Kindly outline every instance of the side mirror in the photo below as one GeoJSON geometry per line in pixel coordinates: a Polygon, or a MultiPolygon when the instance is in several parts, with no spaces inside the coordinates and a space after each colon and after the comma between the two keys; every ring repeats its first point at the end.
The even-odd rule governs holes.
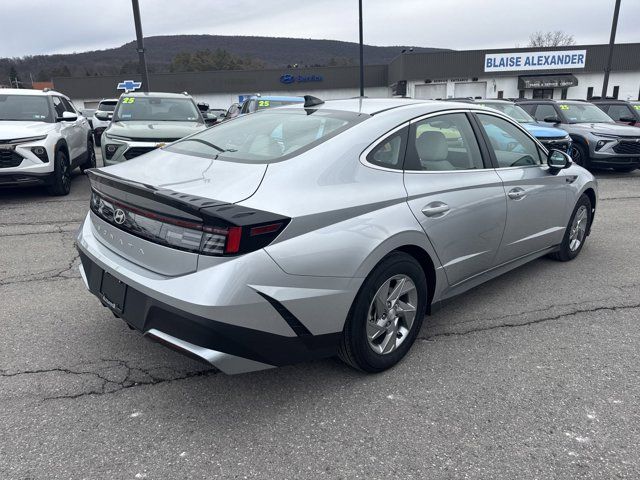
{"type": "Polygon", "coordinates": [[[547,163],[550,168],[555,171],[568,168],[572,163],[571,157],[566,153],[562,151],[558,150],[550,150],[547,160],[547,163]]]}
{"type": "Polygon", "coordinates": [[[547,123],[552,123],[556,124],[560,123],[560,121],[558,117],[554,116],[549,116],[551,117],[546,117],[542,120],[547,123]]]}
{"type": "Polygon", "coordinates": [[[205,112],[209,110],[209,104],[202,102],[201,103],[197,103],[197,105],[198,109],[202,112],[205,112]]]}
{"type": "Polygon", "coordinates": [[[64,111],[61,117],[58,117],[58,121],[72,122],[77,120],[78,116],[74,113],[68,111],[64,111]]]}
{"type": "Polygon", "coordinates": [[[622,117],[618,120],[621,122],[632,124],[634,124],[636,123],[636,119],[631,117],[622,117]]]}
{"type": "Polygon", "coordinates": [[[104,121],[110,120],[114,114],[100,111],[95,113],[95,117],[99,120],[104,121]]]}

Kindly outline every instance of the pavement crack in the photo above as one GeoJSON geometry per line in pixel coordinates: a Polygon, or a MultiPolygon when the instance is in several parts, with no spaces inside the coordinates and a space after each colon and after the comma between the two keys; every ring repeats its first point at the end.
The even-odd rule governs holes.
{"type": "Polygon", "coordinates": [[[4,279],[0,279],[0,286],[35,282],[42,281],[47,281],[66,280],[74,278],[80,278],[80,274],[71,274],[78,264],[79,260],[79,253],[76,252],[67,265],[61,268],[51,269],[32,274],[18,276],[8,277],[4,279]]]}
{"type": "Polygon", "coordinates": [[[67,368],[59,367],[11,372],[0,369],[0,378],[9,378],[30,375],[44,375],[54,373],[59,373],[64,375],[93,377],[99,381],[98,385],[86,390],[76,393],[47,396],[41,400],[45,401],[67,399],[77,399],[82,397],[108,395],[139,386],[156,385],[184,380],[192,378],[209,376],[218,373],[218,369],[197,370],[163,377],[155,374],[149,369],[137,366],[132,366],[126,361],[118,359],[101,359],[100,361],[89,365],[96,368],[67,368]],[[123,368],[124,374],[117,375],[123,368]],[[110,370],[110,374],[103,372],[110,370]]]}
{"type": "MultiPolygon", "coordinates": [[[[630,310],[640,308],[640,303],[639,304],[611,306],[599,306],[588,308],[578,309],[568,312],[551,316],[531,320],[526,322],[516,323],[506,323],[469,329],[465,331],[457,332],[446,332],[417,337],[419,339],[425,341],[431,341],[439,337],[447,337],[462,336],[470,334],[488,331],[505,328],[523,327],[553,321],[567,317],[583,313],[591,313],[601,311],[611,311],[630,310]]],[[[514,316],[510,315],[506,318],[514,316]]],[[[498,317],[498,319],[506,317],[498,317]]]]}

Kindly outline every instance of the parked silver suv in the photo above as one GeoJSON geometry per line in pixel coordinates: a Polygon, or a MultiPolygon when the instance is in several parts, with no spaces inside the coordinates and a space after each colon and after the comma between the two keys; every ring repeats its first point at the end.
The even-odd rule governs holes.
{"type": "Polygon", "coordinates": [[[590,230],[597,202],[596,181],[588,171],[572,163],[564,151],[548,151],[519,124],[495,110],[471,104],[390,99],[357,99],[326,102],[308,96],[304,105],[269,109],[224,123],[133,160],[91,172],[91,209],[77,236],[85,285],[103,304],[143,334],[202,359],[231,374],[338,354],[348,364],[371,373],[391,367],[406,354],[418,334],[424,315],[445,300],[547,253],[564,262],[578,256],[590,230]]]}

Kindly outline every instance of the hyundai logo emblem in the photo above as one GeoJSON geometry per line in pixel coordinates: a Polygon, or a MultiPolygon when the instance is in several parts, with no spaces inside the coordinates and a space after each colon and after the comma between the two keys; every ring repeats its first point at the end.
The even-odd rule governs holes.
{"type": "Polygon", "coordinates": [[[295,79],[293,75],[289,74],[282,74],[280,78],[280,82],[284,84],[290,84],[294,83],[295,79]]]}
{"type": "Polygon", "coordinates": [[[126,216],[125,212],[121,209],[116,209],[114,213],[114,222],[119,225],[123,224],[126,220],[126,216]]]}

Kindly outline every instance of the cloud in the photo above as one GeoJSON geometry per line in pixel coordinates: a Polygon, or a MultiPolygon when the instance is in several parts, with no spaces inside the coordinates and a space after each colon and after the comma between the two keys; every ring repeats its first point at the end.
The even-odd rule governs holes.
{"type": "MultiPolygon", "coordinates": [[[[614,1],[597,0],[537,0],[534,6],[530,1],[482,0],[405,0],[394,2],[387,0],[364,0],[364,35],[366,43],[376,45],[412,45],[464,49],[512,47],[526,44],[530,33],[539,30],[563,30],[574,36],[579,44],[607,43],[614,1]]],[[[176,2],[172,0],[139,0],[145,36],[172,34],[256,35],[357,41],[358,31],[357,2],[342,0],[324,0],[320,2],[306,2],[298,0],[194,0],[187,2],[176,2]]],[[[69,0],[54,2],[47,0],[22,0],[18,2],[2,1],[3,28],[0,57],[12,57],[37,54],[60,53],[117,47],[135,38],[130,0],[111,0],[104,2],[69,0]]],[[[619,43],[638,41],[635,20],[640,17],[640,2],[625,1],[622,5],[617,39],[619,43]]]]}

